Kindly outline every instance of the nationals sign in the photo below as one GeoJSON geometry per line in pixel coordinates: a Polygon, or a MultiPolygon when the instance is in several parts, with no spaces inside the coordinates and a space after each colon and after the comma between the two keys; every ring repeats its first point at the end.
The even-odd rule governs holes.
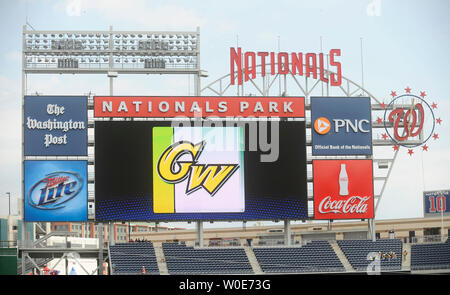
{"type": "Polygon", "coordinates": [[[314,219],[357,219],[374,218],[373,174],[372,160],[313,160],[314,210],[314,219]]]}
{"type": "Polygon", "coordinates": [[[304,101],[304,97],[210,97],[206,96],[198,97],[152,97],[96,96],[94,99],[94,116],[97,117],[203,117],[235,117],[239,116],[246,117],[290,117],[303,118],[305,114],[304,101]]]}

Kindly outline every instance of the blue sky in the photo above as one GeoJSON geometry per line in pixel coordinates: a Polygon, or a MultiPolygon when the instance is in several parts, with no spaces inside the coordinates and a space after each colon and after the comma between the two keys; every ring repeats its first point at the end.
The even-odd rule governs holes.
{"type": "MultiPolygon", "coordinates": [[[[0,44],[0,119],[1,136],[0,155],[0,215],[7,212],[6,191],[16,198],[20,194],[21,172],[21,129],[20,125],[21,107],[21,32],[26,20],[37,30],[108,30],[111,24],[115,30],[183,30],[194,31],[199,25],[201,36],[201,67],[209,72],[209,77],[201,81],[203,86],[229,73],[229,47],[235,47],[237,40],[244,51],[277,51],[279,37],[281,50],[288,52],[319,52],[322,35],[324,52],[336,47],[342,50],[341,62],[344,76],[356,82],[361,83],[360,38],[363,38],[364,70],[364,87],[378,98],[389,102],[391,89],[403,94],[405,86],[410,86],[415,94],[425,90],[429,99],[438,103],[437,113],[443,120],[443,125],[439,127],[440,140],[431,143],[429,152],[417,151],[411,158],[404,149],[396,162],[377,214],[377,219],[422,217],[422,190],[450,189],[450,177],[446,169],[450,162],[449,117],[450,104],[449,99],[450,36],[449,1],[392,0],[298,1],[293,0],[269,1],[210,1],[78,0],[20,0],[0,2],[0,29],[2,40],[0,44]]],[[[108,83],[106,77],[92,76],[49,76],[35,75],[29,78],[27,89],[28,93],[57,94],[82,94],[92,91],[99,95],[108,93],[108,83]]],[[[115,84],[115,94],[134,95],[180,95],[193,94],[192,79],[185,77],[155,77],[119,77],[115,84]]]]}

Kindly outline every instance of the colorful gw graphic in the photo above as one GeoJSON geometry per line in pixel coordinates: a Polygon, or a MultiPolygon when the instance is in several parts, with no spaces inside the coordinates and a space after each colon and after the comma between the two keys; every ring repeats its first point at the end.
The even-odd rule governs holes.
{"type": "Polygon", "coordinates": [[[378,117],[377,120],[378,123],[383,123],[386,131],[381,135],[384,140],[390,140],[394,143],[393,150],[398,151],[401,146],[407,148],[410,156],[414,155],[414,148],[422,147],[422,151],[428,151],[430,142],[434,142],[440,138],[437,129],[441,124],[443,120],[436,112],[438,108],[438,104],[434,101],[430,99],[425,91],[420,91],[420,95],[415,95],[411,93],[412,89],[409,86],[405,88],[405,93],[398,95],[396,91],[391,91],[392,100],[387,104],[381,102],[380,106],[385,109],[384,118],[378,117]]]}
{"type": "Polygon", "coordinates": [[[87,161],[24,161],[25,184],[24,221],[87,221],[87,161]]]}
{"type": "Polygon", "coordinates": [[[211,128],[194,127],[190,128],[182,127],[153,127],[153,171],[154,213],[187,213],[210,212],[241,212],[245,210],[243,146],[244,141],[242,129],[233,127],[211,128]],[[227,147],[223,143],[223,138],[227,138],[227,147]]]}

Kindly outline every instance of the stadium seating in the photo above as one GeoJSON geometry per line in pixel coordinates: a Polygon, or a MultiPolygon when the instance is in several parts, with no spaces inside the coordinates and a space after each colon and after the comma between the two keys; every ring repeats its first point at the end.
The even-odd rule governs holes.
{"type": "Polygon", "coordinates": [[[343,272],[345,271],[344,267],[331,246],[328,241],[312,241],[301,247],[254,247],[253,251],[262,269],[266,273],[294,273],[317,272],[343,272]]]}
{"type": "MultiPolygon", "coordinates": [[[[367,271],[367,267],[372,261],[368,259],[370,253],[381,253],[381,257],[379,257],[381,271],[397,270],[401,270],[402,256],[402,241],[399,239],[380,239],[375,241],[367,240],[338,240],[337,242],[351,265],[356,271],[367,271]],[[396,258],[392,257],[388,258],[387,253],[396,253],[396,258]]],[[[376,255],[370,255],[375,258],[376,255]]]]}
{"type": "MultiPolygon", "coordinates": [[[[188,247],[183,243],[163,243],[162,247],[169,274],[181,275],[186,274],[253,274],[253,269],[243,247],[205,248],[188,247]]],[[[328,241],[311,241],[305,245],[287,247],[283,246],[263,247],[258,246],[251,248],[263,272],[268,274],[281,273],[346,272],[343,264],[328,241]]],[[[367,271],[368,267],[372,262],[368,257],[370,253],[376,254],[380,253],[380,271],[394,271],[402,269],[402,241],[398,239],[381,239],[376,241],[366,240],[340,240],[336,242],[355,271],[367,271]],[[387,257],[389,253],[395,253],[396,257],[387,257]]],[[[112,270],[112,274],[126,275],[131,274],[142,274],[143,266],[147,274],[160,274],[153,244],[147,242],[117,244],[109,247],[112,270]]],[[[411,270],[450,269],[450,241],[448,240],[444,243],[422,244],[412,244],[411,249],[411,270]]]]}
{"type": "Polygon", "coordinates": [[[172,243],[163,243],[163,249],[169,274],[248,274],[253,273],[253,271],[246,254],[244,248],[240,247],[228,248],[200,248],[188,247],[184,244],[172,243]]]}
{"type": "Polygon", "coordinates": [[[158,264],[156,258],[153,244],[149,242],[140,242],[138,243],[126,243],[110,246],[110,256],[112,268],[112,274],[124,275],[129,274],[141,274],[144,266],[146,274],[159,274],[158,264]]]}
{"type": "Polygon", "coordinates": [[[448,238],[445,243],[421,244],[413,244],[411,247],[411,270],[420,270],[443,269],[450,269],[450,241],[448,238]]]}

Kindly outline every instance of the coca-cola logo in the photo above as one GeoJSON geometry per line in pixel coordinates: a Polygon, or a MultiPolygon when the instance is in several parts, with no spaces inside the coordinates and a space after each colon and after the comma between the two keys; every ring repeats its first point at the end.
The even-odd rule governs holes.
{"type": "Polygon", "coordinates": [[[346,199],[345,200],[341,199],[334,199],[330,196],[326,196],[320,203],[318,209],[320,213],[324,214],[328,213],[349,214],[363,214],[367,212],[368,208],[368,204],[367,202],[372,198],[369,196],[362,197],[358,196],[353,196],[346,199]]]}

